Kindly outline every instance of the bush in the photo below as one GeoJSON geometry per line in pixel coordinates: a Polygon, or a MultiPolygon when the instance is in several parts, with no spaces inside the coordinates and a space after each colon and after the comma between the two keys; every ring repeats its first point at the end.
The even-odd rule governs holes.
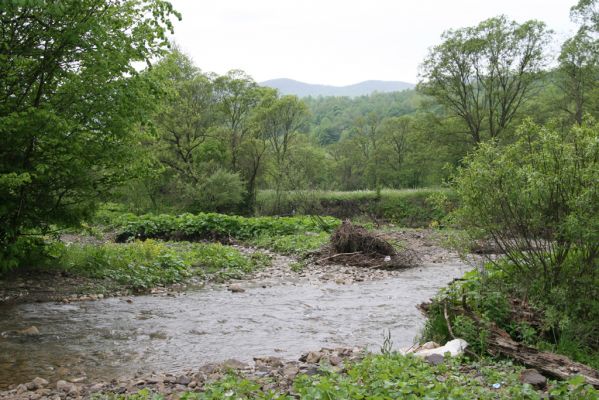
{"type": "Polygon", "coordinates": [[[243,182],[238,174],[220,169],[210,176],[197,188],[189,195],[193,199],[193,203],[190,207],[190,211],[215,212],[227,212],[236,211],[242,202],[245,191],[243,182]]]}
{"type": "MultiPolygon", "coordinates": [[[[523,274],[524,282],[535,283],[539,281],[545,294],[549,294],[554,287],[568,283],[576,285],[588,281],[582,277],[597,276],[599,248],[599,125],[591,123],[565,131],[552,126],[540,127],[529,121],[520,127],[514,143],[502,147],[492,142],[481,145],[477,151],[466,160],[467,167],[461,170],[455,183],[461,204],[459,220],[475,236],[481,233],[492,238],[510,261],[523,274]],[[574,261],[580,266],[576,269],[568,267],[568,263],[574,261]]],[[[587,295],[591,288],[586,285],[577,289],[587,295]]]]}
{"type": "Polygon", "coordinates": [[[281,236],[309,232],[329,232],[341,223],[338,219],[327,217],[311,217],[307,216],[295,217],[253,217],[249,218],[212,213],[199,213],[201,214],[163,215],[148,215],[140,216],[128,215],[119,232],[117,240],[125,241],[131,238],[145,239],[149,238],[194,240],[209,239],[226,240],[230,238],[241,240],[248,240],[257,238],[264,235],[273,236],[281,236]]]}
{"type": "Polygon", "coordinates": [[[178,243],[168,243],[149,240],[142,242],[137,242],[121,245],[116,244],[92,245],[65,245],[57,242],[51,247],[56,259],[54,267],[80,275],[98,279],[110,279],[136,290],[146,289],[151,287],[179,282],[193,275],[212,280],[222,280],[232,278],[240,278],[245,274],[264,264],[267,260],[259,255],[248,257],[244,256],[236,249],[218,244],[178,243]]]}
{"type": "MultiPolygon", "coordinates": [[[[493,143],[482,144],[476,152],[468,158],[456,181],[461,207],[456,216],[472,238],[483,236],[492,238],[498,248],[505,252],[505,257],[494,261],[494,278],[485,280],[486,287],[499,291],[500,296],[527,299],[543,312],[545,323],[551,333],[547,339],[556,350],[576,347],[599,351],[599,260],[599,125],[591,121],[567,130],[560,130],[553,126],[541,127],[529,121],[520,127],[513,143],[503,147],[493,143]]],[[[488,315],[490,319],[505,325],[498,315],[488,315]]],[[[525,327],[520,330],[519,336],[531,336],[525,327]]],[[[569,350],[569,355],[577,353],[569,350]]]]}
{"type": "MultiPolygon", "coordinates": [[[[300,191],[284,192],[281,197],[281,203],[278,210],[283,214],[315,214],[328,215],[343,219],[364,216],[380,219],[405,226],[416,227],[427,227],[432,223],[438,225],[443,224],[446,216],[456,207],[456,196],[451,190],[437,188],[415,189],[395,190],[387,189],[372,191],[349,191],[345,192],[337,191],[300,191]]],[[[257,212],[261,215],[274,215],[277,211],[274,191],[260,191],[257,198],[257,212]]]]}

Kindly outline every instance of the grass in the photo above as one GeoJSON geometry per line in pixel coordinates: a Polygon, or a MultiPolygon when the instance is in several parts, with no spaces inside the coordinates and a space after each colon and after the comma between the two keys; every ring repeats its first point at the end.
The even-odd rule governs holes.
{"type": "MultiPolygon", "coordinates": [[[[311,376],[297,375],[292,386],[293,395],[269,390],[262,390],[262,382],[250,380],[234,374],[230,374],[219,380],[204,386],[201,393],[195,392],[180,393],[180,400],[208,400],[228,398],[235,399],[272,399],[289,400],[298,398],[307,400],[326,399],[451,399],[459,400],[465,399],[537,399],[546,398],[529,385],[520,383],[519,374],[523,368],[504,361],[500,362],[486,359],[476,362],[467,362],[458,358],[451,358],[439,365],[433,366],[417,358],[392,353],[387,355],[369,355],[363,360],[349,366],[345,372],[335,372],[329,367],[322,365],[319,374],[311,376]]],[[[568,382],[549,382],[548,388],[549,396],[561,399],[598,399],[599,393],[576,377],[568,382]]],[[[96,399],[129,400],[159,400],[161,396],[145,389],[139,393],[131,395],[100,395],[96,399]]]]}
{"type": "Polygon", "coordinates": [[[148,240],[125,244],[79,245],[75,244],[67,245],[55,243],[52,250],[54,260],[52,269],[60,269],[77,275],[99,279],[109,279],[136,290],[141,290],[156,286],[177,283],[193,276],[212,280],[221,281],[232,278],[238,278],[268,263],[268,258],[260,253],[249,256],[244,255],[234,248],[219,244],[193,243],[184,242],[176,243],[148,240]]]}

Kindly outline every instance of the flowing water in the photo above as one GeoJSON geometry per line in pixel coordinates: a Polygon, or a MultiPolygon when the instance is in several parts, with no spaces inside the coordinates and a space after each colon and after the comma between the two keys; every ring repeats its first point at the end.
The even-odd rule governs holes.
{"type": "Polygon", "coordinates": [[[384,333],[388,328],[395,348],[411,345],[425,322],[415,306],[431,298],[438,290],[469,269],[465,264],[452,263],[443,265],[430,265],[404,271],[395,277],[384,280],[338,285],[334,283],[281,282],[265,288],[256,281],[242,293],[232,293],[223,288],[201,289],[187,292],[176,297],[150,296],[135,297],[131,303],[122,298],[112,298],[100,301],[65,304],[44,303],[25,304],[0,308],[0,332],[9,332],[35,325],[42,335],[30,337],[6,334],[0,338],[0,387],[28,381],[37,376],[52,379],[86,376],[90,381],[155,372],[173,372],[231,358],[249,362],[253,356],[275,355],[286,358],[296,358],[304,351],[337,346],[364,346],[376,351],[383,342],[384,333]]]}

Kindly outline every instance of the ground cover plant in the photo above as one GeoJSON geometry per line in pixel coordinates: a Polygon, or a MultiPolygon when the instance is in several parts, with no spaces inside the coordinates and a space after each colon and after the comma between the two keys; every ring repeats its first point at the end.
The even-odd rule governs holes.
{"type": "Polygon", "coordinates": [[[301,256],[307,255],[309,253],[317,250],[328,243],[331,235],[327,232],[304,232],[295,234],[287,235],[275,236],[267,234],[261,235],[254,239],[250,240],[250,244],[263,248],[267,248],[282,254],[291,254],[301,256]]]}
{"type": "Polygon", "coordinates": [[[210,213],[167,215],[151,215],[136,216],[131,214],[125,217],[117,237],[117,241],[125,241],[132,238],[144,239],[149,238],[198,240],[207,239],[227,241],[231,239],[242,240],[252,240],[264,235],[273,236],[290,235],[308,232],[329,232],[341,222],[335,218],[302,216],[292,217],[247,217],[210,213]]]}
{"type": "Polygon", "coordinates": [[[65,245],[60,243],[54,244],[51,251],[53,255],[52,268],[74,274],[97,279],[110,279],[134,290],[143,290],[159,285],[173,284],[194,276],[199,278],[219,281],[242,277],[246,274],[269,263],[267,257],[259,253],[247,257],[234,248],[215,243],[173,243],[150,240],[121,244],[84,245],[76,244],[65,245]]]}
{"type": "MultiPolygon", "coordinates": [[[[458,358],[450,359],[439,365],[433,366],[420,359],[395,353],[384,355],[367,355],[363,360],[348,366],[345,372],[335,372],[325,365],[321,366],[320,373],[311,376],[299,374],[295,379],[291,388],[291,394],[283,393],[272,390],[263,390],[260,383],[231,373],[222,379],[204,386],[201,392],[180,393],[180,398],[190,400],[207,400],[228,398],[241,399],[304,399],[308,400],[325,399],[465,399],[528,399],[532,400],[541,399],[548,395],[562,399],[597,399],[599,394],[596,390],[577,379],[566,382],[550,382],[546,393],[539,392],[529,385],[520,383],[519,375],[523,368],[508,362],[499,362],[487,360],[472,362],[458,358]]],[[[162,399],[162,396],[143,389],[139,394],[127,395],[98,395],[96,399],[137,400],[162,399]]]]}

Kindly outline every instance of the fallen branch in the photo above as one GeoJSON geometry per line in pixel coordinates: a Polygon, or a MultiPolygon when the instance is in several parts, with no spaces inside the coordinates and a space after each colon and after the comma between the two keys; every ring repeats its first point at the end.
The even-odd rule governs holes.
{"type": "Polygon", "coordinates": [[[566,380],[571,378],[576,375],[583,376],[587,383],[599,389],[599,371],[588,366],[574,361],[565,356],[553,353],[538,350],[527,346],[512,340],[508,333],[493,324],[490,330],[491,334],[487,340],[488,350],[491,354],[507,356],[523,364],[528,367],[534,368],[547,375],[562,380],[566,380]]]}
{"type": "Polygon", "coordinates": [[[325,257],[317,260],[313,263],[317,264],[323,261],[325,261],[341,256],[347,256],[351,255],[362,254],[361,250],[357,252],[345,253],[338,253],[331,256],[325,257]]]}

